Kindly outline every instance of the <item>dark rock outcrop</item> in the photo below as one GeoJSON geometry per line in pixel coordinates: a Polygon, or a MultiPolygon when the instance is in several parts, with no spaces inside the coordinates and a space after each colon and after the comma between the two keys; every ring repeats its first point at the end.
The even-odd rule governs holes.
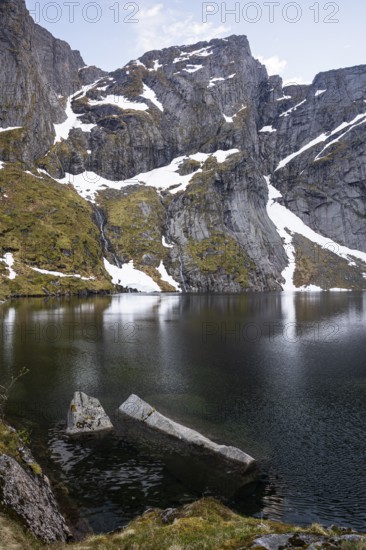
{"type": "Polygon", "coordinates": [[[23,467],[13,458],[6,455],[0,455],[0,499],[2,507],[16,515],[36,537],[48,543],[59,541],[65,541],[70,537],[70,533],[62,516],[59,511],[47,477],[38,470],[39,466],[34,461],[28,451],[28,468],[23,467]]]}
{"type": "Polygon", "coordinates": [[[274,102],[277,108],[275,114],[262,120],[263,126],[272,124],[277,131],[272,134],[262,134],[262,154],[268,174],[272,173],[272,184],[283,193],[283,201],[289,209],[294,212],[309,226],[320,233],[352,249],[366,251],[366,160],[365,117],[360,116],[366,114],[366,65],[320,73],[316,76],[312,84],[307,86],[284,88],[283,95],[292,97],[286,101],[274,102]],[[297,156],[283,168],[276,170],[281,160],[298,151],[323,135],[327,138],[310,147],[297,156]],[[297,107],[285,116],[285,112],[297,107]]]}
{"type": "MultiPolygon", "coordinates": [[[[46,30],[35,23],[29,14],[24,0],[0,0],[0,18],[1,22],[0,35],[0,128],[20,127],[19,131],[9,131],[0,134],[0,159],[7,161],[23,161],[29,168],[36,159],[45,154],[52,144],[55,134],[53,124],[62,122],[65,118],[65,99],[81,87],[81,83],[88,83],[88,74],[85,69],[80,79],[79,71],[85,64],[79,52],[72,50],[66,42],[56,39],[46,30]]],[[[93,77],[102,73],[93,71],[93,77]]]]}

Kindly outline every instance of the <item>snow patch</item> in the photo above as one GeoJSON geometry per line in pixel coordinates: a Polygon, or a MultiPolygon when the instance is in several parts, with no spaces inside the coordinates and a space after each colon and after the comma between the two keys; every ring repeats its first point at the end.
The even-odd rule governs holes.
{"type": "Polygon", "coordinates": [[[272,133],[278,131],[271,126],[265,126],[260,130],[258,131],[261,133],[272,133]]]}
{"type": "Polygon", "coordinates": [[[162,236],[162,244],[165,248],[169,248],[170,249],[174,248],[174,245],[168,244],[165,238],[165,236],[162,236]]]}
{"type": "Polygon", "coordinates": [[[187,54],[184,55],[194,56],[205,57],[212,55],[213,53],[211,49],[213,47],[209,46],[206,46],[208,47],[204,47],[198,50],[194,50],[194,51],[187,54]]]}
{"type": "Polygon", "coordinates": [[[218,78],[211,78],[208,85],[207,84],[207,88],[211,88],[215,86],[216,84],[216,82],[223,81],[225,81],[225,78],[221,77],[216,77],[218,78]]]}
{"type": "MultiPolygon", "coordinates": [[[[285,95],[281,97],[276,100],[276,101],[280,102],[281,101],[292,99],[292,96],[286,95],[285,95]]],[[[272,89],[271,91],[273,91],[272,89]]]]}
{"type": "Polygon", "coordinates": [[[163,112],[164,108],[162,104],[157,98],[156,93],[144,83],[143,86],[143,93],[140,95],[146,99],[148,99],[157,106],[159,110],[163,112]]]}
{"type": "Polygon", "coordinates": [[[51,178],[51,177],[47,171],[43,169],[38,168],[37,171],[37,172],[47,176],[47,177],[51,178]]]}
{"type": "Polygon", "coordinates": [[[147,69],[147,68],[144,63],[143,63],[138,59],[131,62],[133,63],[133,64],[137,66],[141,66],[146,69],[147,69]]]}
{"type": "Polygon", "coordinates": [[[97,193],[104,188],[121,189],[122,185],[118,182],[108,180],[93,172],[87,172],[87,171],[77,175],[66,173],[64,178],[60,179],[56,179],[57,182],[64,185],[72,185],[81,197],[93,203],[94,204],[97,193]]]}
{"type": "Polygon", "coordinates": [[[352,130],[356,127],[366,122],[366,113],[364,113],[356,116],[352,121],[348,122],[344,122],[337,127],[332,132],[324,133],[312,140],[295,153],[293,153],[284,159],[280,161],[275,171],[279,170],[285,166],[295,158],[300,155],[307,150],[313,147],[318,144],[326,141],[334,135],[347,128],[346,132],[345,132],[336,139],[327,144],[318,155],[313,159],[316,161],[320,159],[324,151],[333,144],[337,142],[343,138],[348,132],[352,130]]]}
{"type": "Polygon", "coordinates": [[[305,285],[301,287],[296,289],[297,291],[304,292],[323,292],[323,290],[322,288],[315,285],[311,285],[305,286],[305,285]]]}
{"type": "Polygon", "coordinates": [[[212,55],[213,53],[212,51],[208,51],[212,48],[209,46],[190,52],[182,52],[181,50],[179,57],[175,58],[173,61],[174,64],[179,62],[191,60],[189,59],[194,56],[199,57],[206,57],[212,55]]]}
{"type": "Polygon", "coordinates": [[[0,133],[3,132],[11,131],[23,128],[22,126],[17,126],[15,127],[10,127],[4,128],[0,128],[0,133]]]}
{"type": "Polygon", "coordinates": [[[356,116],[351,122],[347,123],[343,123],[332,132],[330,134],[327,139],[331,137],[343,129],[348,128],[346,131],[337,138],[326,145],[318,155],[313,159],[316,161],[322,158],[321,156],[327,148],[328,148],[332,145],[340,141],[345,135],[351,131],[356,127],[366,122],[366,113],[362,114],[356,116]]]}
{"type": "Polygon", "coordinates": [[[6,164],[2,161],[0,161],[0,170],[4,168],[4,164],[6,164]]]}
{"type": "Polygon", "coordinates": [[[305,99],[293,107],[289,109],[285,112],[280,115],[280,117],[286,117],[290,115],[290,114],[294,112],[301,106],[305,103],[306,103],[307,100],[305,99]]]}
{"type": "Polygon", "coordinates": [[[295,158],[300,155],[307,150],[320,143],[325,141],[327,139],[327,135],[326,134],[322,134],[304,146],[298,151],[286,157],[285,159],[281,160],[277,167],[275,171],[279,170],[285,166],[295,158]]]}
{"type": "Polygon", "coordinates": [[[161,276],[162,281],[169,283],[176,291],[181,292],[180,285],[168,274],[164,265],[162,261],[161,260],[158,270],[161,276]]]}
{"type": "Polygon", "coordinates": [[[112,278],[112,283],[117,285],[147,293],[150,292],[161,292],[160,287],[154,282],[152,278],[147,275],[143,272],[134,268],[134,264],[132,260],[127,264],[125,264],[120,268],[109,263],[107,259],[104,259],[104,264],[105,268],[112,278]]]}
{"type": "Polygon", "coordinates": [[[153,64],[154,62],[153,68],[148,69],[150,72],[155,71],[159,70],[158,69],[163,67],[163,65],[159,63],[159,60],[154,60],[153,64]]]}
{"type": "Polygon", "coordinates": [[[352,289],[336,288],[332,288],[328,290],[331,292],[351,292],[352,290],[352,289]]]}
{"type": "MultiPolygon", "coordinates": [[[[366,253],[343,246],[317,233],[307,226],[301,219],[288,209],[276,201],[283,196],[270,182],[270,176],[264,176],[268,187],[269,198],[267,204],[267,212],[269,217],[276,227],[278,234],[283,238],[289,260],[289,264],[282,273],[282,277],[285,279],[284,290],[288,290],[295,291],[300,290],[294,285],[293,280],[296,267],[295,258],[295,249],[293,245],[293,235],[298,234],[317,244],[323,249],[327,250],[346,260],[351,265],[356,257],[366,264],[366,253]]],[[[302,290],[306,290],[305,286],[302,290]]]]}
{"type": "Polygon", "coordinates": [[[225,115],[224,113],[223,116],[226,122],[229,123],[233,123],[233,118],[235,117],[230,117],[225,115]]]}
{"type": "Polygon", "coordinates": [[[89,104],[93,106],[97,105],[101,105],[105,104],[114,105],[122,109],[128,109],[140,111],[144,111],[148,110],[148,105],[144,103],[136,102],[130,100],[121,95],[109,95],[104,98],[100,100],[89,100],[89,104]]]}
{"type": "Polygon", "coordinates": [[[39,176],[37,176],[33,173],[32,172],[27,170],[26,172],[25,170],[25,173],[34,177],[35,178],[43,180],[43,177],[39,176]]]}
{"type": "Polygon", "coordinates": [[[234,78],[236,75],[236,73],[234,73],[225,78],[223,77],[219,77],[211,78],[207,86],[208,89],[216,86],[216,83],[219,82],[226,81],[226,80],[234,78]]]}
{"type": "Polygon", "coordinates": [[[186,66],[191,68],[185,68],[181,70],[185,71],[189,73],[193,73],[196,72],[204,67],[202,66],[204,65],[188,65],[186,66]]]}
{"type": "Polygon", "coordinates": [[[76,98],[80,98],[85,96],[86,92],[96,84],[96,83],[89,85],[84,87],[79,91],[69,97],[67,101],[66,110],[66,115],[67,117],[65,121],[59,124],[54,124],[55,134],[55,138],[54,142],[55,144],[59,142],[63,139],[65,140],[69,137],[69,132],[74,128],[79,128],[85,132],[89,132],[97,125],[93,124],[88,124],[82,123],[79,119],[80,115],[75,114],[72,109],[72,100],[76,98]]]}
{"type": "MultiPolygon", "coordinates": [[[[219,150],[211,155],[214,156],[215,157],[218,163],[222,163],[226,161],[227,158],[234,154],[239,152],[239,149],[230,149],[232,150],[222,151],[224,150],[219,150]]],[[[210,155],[207,155],[208,158],[210,155]]]]}
{"type": "Polygon", "coordinates": [[[58,183],[63,184],[72,184],[81,197],[91,202],[95,202],[96,196],[99,191],[106,188],[120,190],[124,187],[132,185],[147,185],[155,188],[159,191],[167,190],[172,194],[185,190],[192,178],[195,174],[203,171],[201,167],[194,172],[184,176],[179,175],[179,166],[186,160],[191,159],[203,163],[211,156],[214,156],[219,163],[223,162],[230,156],[235,153],[239,152],[238,148],[225,151],[219,150],[212,154],[198,153],[188,156],[181,156],[174,159],[169,165],[159,168],[157,168],[145,173],[141,173],[130,179],[118,181],[107,180],[93,172],[85,172],[78,175],[74,175],[67,173],[63,179],[57,179],[58,183]]]}
{"type": "Polygon", "coordinates": [[[6,265],[8,269],[9,273],[8,277],[11,281],[15,279],[17,275],[15,271],[13,269],[14,261],[14,257],[12,253],[6,253],[3,258],[0,258],[0,261],[4,262],[6,265]]]}
{"type": "Polygon", "coordinates": [[[325,93],[327,90],[317,90],[315,94],[315,97],[317,97],[325,93]]]}
{"type": "MultiPolygon", "coordinates": [[[[194,172],[190,174],[182,176],[179,173],[179,167],[184,161],[189,159],[204,163],[210,156],[214,156],[219,163],[223,162],[230,156],[235,153],[239,152],[238,148],[225,151],[219,150],[212,154],[198,153],[188,156],[180,156],[173,160],[169,165],[136,175],[133,182],[134,184],[139,183],[154,187],[160,191],[168,189],[171,194],[175,194],[186,189],[192,178],[197,173],[202,172],[202,168],[199,168],[194,172]]],[[[131,185],[131,180],[125,180],[122,184],[122,186],[131,185]]]]}
{"type": "Polygon", "coordinates": [[[31,269],[42,274],[63,278],[76,278],[87,281],[91,280],[95,280],[95,277],[82,277],[81,275],[77,274],[65,274],[60,272],[44,270],[45,269],[36,268],[29,266],[27,266],[31,269]]]}

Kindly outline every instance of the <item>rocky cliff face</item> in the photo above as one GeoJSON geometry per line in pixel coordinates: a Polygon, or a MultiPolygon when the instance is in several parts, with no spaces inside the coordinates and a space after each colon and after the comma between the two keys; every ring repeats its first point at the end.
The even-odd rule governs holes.
{"type": "MultiPolygon", "coordinates": [[[[0,2],[5,21],[2,36],[0,85],[10,81],[16,99],[7,103],[1,93],[2,125],[23,127],[0,133],[0,160],[26,162],[35,177],[48,186],[53,179],[72,188],[94,205],[90,221],[99,227],[100,240],[86,274],[93,275],[93,261],[98,270],[102,287],[108,287],[105,267],[113,277],[113,283],[139,289],[139,280],[151,280],[151,289],[197,291],[278,290],[313,285],[323,288],[364,288],[366,281],[365,171],[366,67],[343,69],[318,75],[310,86],[283,86],[280,77],[268,77],[265,67],[252,57],[246,37],[240,36],[149,52],[109,75],[94,67],[83,68],[81,56],[32,22],[22,2],[0,2]],[[29,87],[43,85],[42,92],[23,94],[29,87]]],[[[17,249],[7,246],[12,230],[7,224],[2,253],[14,253],[17,261],[17,249]]],[[[42,258],[26,259],[28,267],[46,267],[42,258]]],[[[57,271],[62,271],[62,249],[58,256],[57,271]]],[[[10,267],[3,258],[3,278],[10,267]]],[[[69,271],[81,270],[79,265],[68,264],[69,271]]],[[[52,263],[48,258],[47,269],[51,271],[52,263]]]]}
{"type": "Polygon", "coordinates": [[[23,161],[29,168],[36,159],[45,154],[53,142],[54,134],[53,123],[65,120],[65,98],[80,88],[83,77],[81,69],[85,65],[79,52],[73,51],[67,43],[56,39],[46,30],[34,23],[25,6],[24,0],[0,0],[0,18],[1,22],[0,35],[0,124],[1,128],[16,127],[16,130],[2,133],[0,137],[0,155],[3,160],[12,161],[23,161]]]}
{"type": "MultiPolygon", "coordinates": [[[[304,151],[283,168],[276,171],[272,180],[274,185],[283,193],[285,202],[306,224],[339,243],[355,249],[366,251],[365,197],[366,187],[366,145],[365,141],[366,85],[366,65],[324,73],[317,76],[312,84],[304,89],[289,100],[281,102],[274,125],[277,129],[271,143],[265,149],[265,157],[269,159],[268,172],[273,172],[281,160],[305,147],[311,142],[320,141],[304,151]],[[295,105],[299,106],[287,116],[283,113],[295,105]],[[277,151],[275,155],[270,151],[277,151]]],[[[283,92],[291,95],[291,89],[283,92]]]]}

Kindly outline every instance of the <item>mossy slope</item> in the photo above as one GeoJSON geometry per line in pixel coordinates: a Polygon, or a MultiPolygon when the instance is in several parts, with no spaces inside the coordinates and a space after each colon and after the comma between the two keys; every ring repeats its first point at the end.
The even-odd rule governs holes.
{"type": "Polygon", "coordinates": [[[172,292],[176,291],[170,284],[162,281],[157,268],[162,260],[166,267],[169,263],[168,249],[162,245],[162,237],[164,233],[164,226],[166,215],[165,209],[160,197],[154,187],[132,186],[121,191],[109,190],[100,193],[98,201],[107,218],[105,232],[114,249],[116,256],[123,262],[134,261],[134,266],[148,275],[159,285],[162,291],[172,292]]]}
{"type": "MultiPolygon", "coordinates": [[[[63,550],[67,548],[79,550],[244,550],[253,547],[253,541],[260,537],[271,534],[312,534],[320,537],[324,536],[329,537],[338,535],[337,531],[328,530],[318,525],[311,526],[306,529],[281,523],[276,521],[262,520],[240,516],[212,498],[207,498],[174,510],[150,510],[132,522],[122,531],[107,535],[92,536],[81,542],[67,545],[58,543],[46,546],[50,550],[63,550]]],[[[29,539],[26,534],[21,532],[17,524],[0,515],[0,527],[5,526],[7,530],[7,544],[21,542],[23,550],[32,550],[45,547],[29,539]]],[[[336,546],[326,543],[328,548],[340,548],[344,550],[365,550],[366,542],[345,542],[336,546]]],[[[295,549],[298,540],[294,535],[294,544],[289,547],[295,549]]],[[[0,550],[10,548],[0,542],[0,550]]]]}
{"type": "Polygon", "coordinates": [[[8,278],[8,271],[4,263],[0,261],[0,293],[4,296],[38,295],[109,291],[113,289],[109,277],[104,268],[102,251],[99,238],[99,231],[93,220],[93,211],[91,206],[79,196],[71,187],[63,186],[46,176],[41,177],[23,172],[19,165],[8,164],[0,172],[0,257],[9,252],[13,254],[15,262],[13,268],[18,276],[12,280],[8,278]],[[73,277],[64,278],[41,274],[33,270],[34,267],[70,275],[78,275],[89,280],[73,277]]]}

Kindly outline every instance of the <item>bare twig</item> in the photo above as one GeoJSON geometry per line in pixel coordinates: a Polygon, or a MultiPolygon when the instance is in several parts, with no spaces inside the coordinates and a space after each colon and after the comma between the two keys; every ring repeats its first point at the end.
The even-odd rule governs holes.
{"type": "Polygon", "coordinates": [[[26,375],[30,371],[24,366],[16,376],[13,375],[8,383],[4,385],[0,385],[0,416],[1,420],[4,416],[5,408],[10,395],[10,393],[13,387],[20,378],[26,375]]]}

